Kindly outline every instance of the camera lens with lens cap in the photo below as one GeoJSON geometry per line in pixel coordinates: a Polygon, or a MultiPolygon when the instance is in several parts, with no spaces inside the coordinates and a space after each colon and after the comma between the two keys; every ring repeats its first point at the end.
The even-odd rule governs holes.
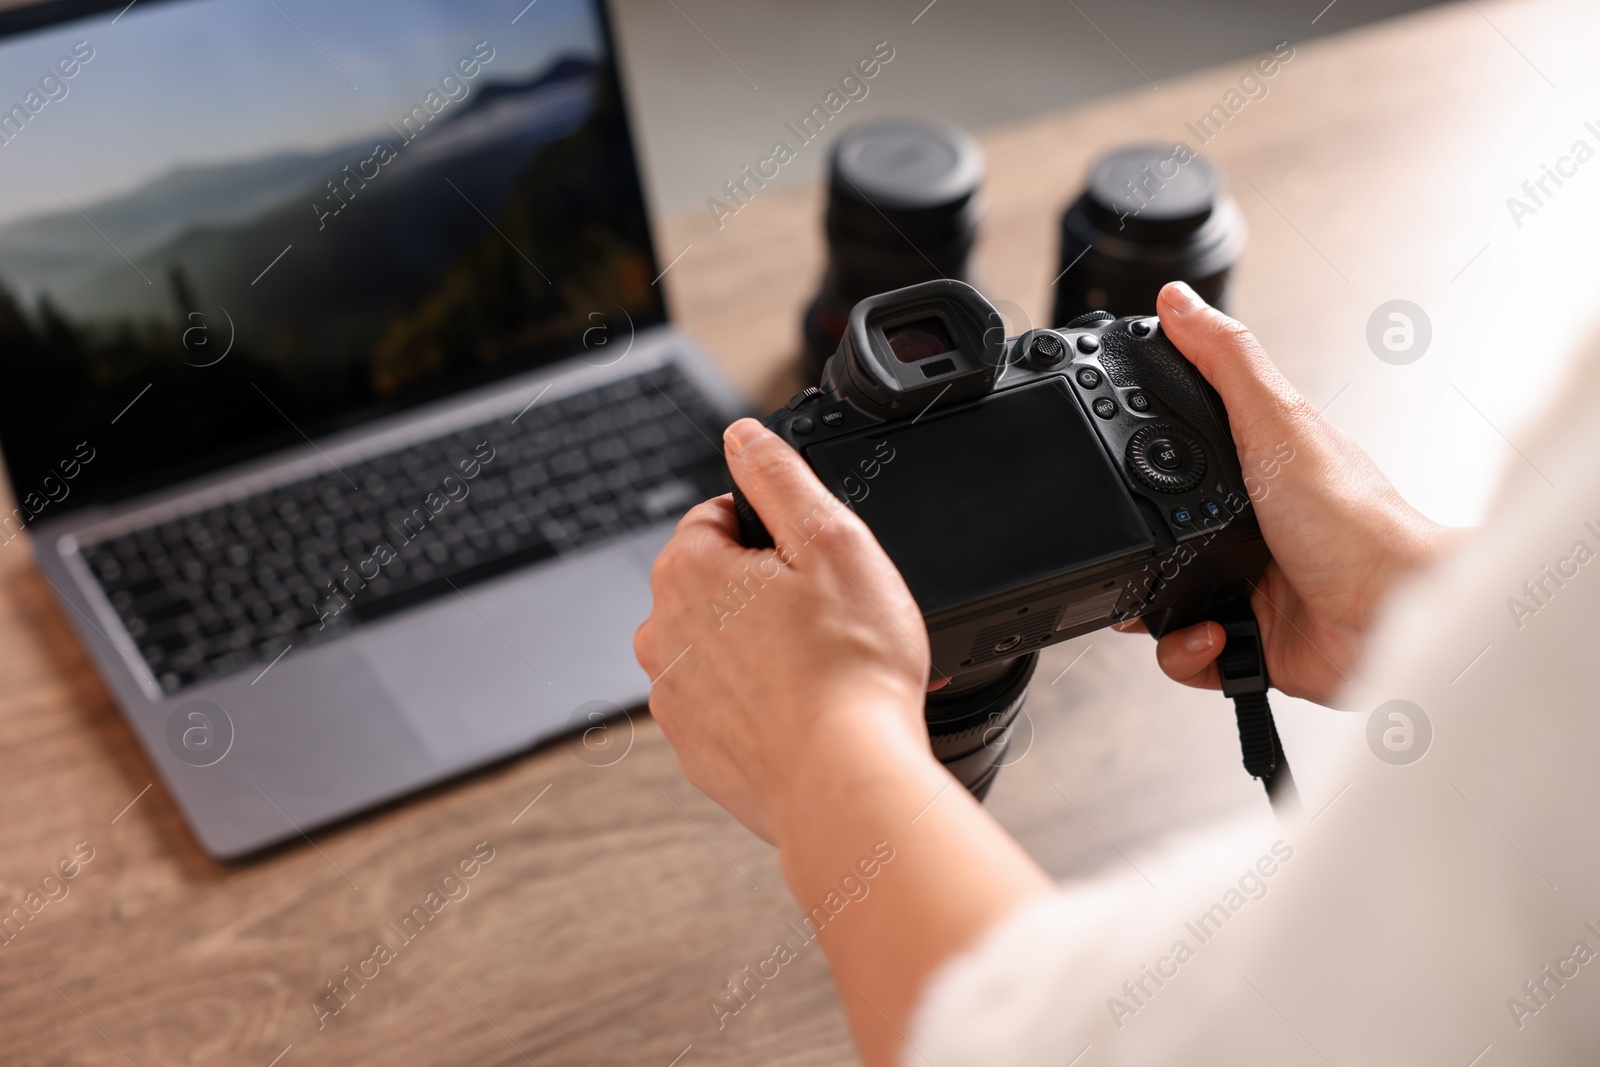
{"type": "Polygon", "coordinates": [[[807,383],[819,381],[825,361],[837,349],[853,306],[866,297],[937,278],[968,280],[968,262],[983,211],[979,190],[986,169],[982,151],[973,136],[950,124],[899,118],[853,126],[835,143],[830,158],[825,228],[829,257],[820,290],[802,317],[805,347],[801,373],[807,383]]]}
{"type": "Polygon", "coordinates": [[[1101,156],[1091,167],[1087,187],[1061,216],[1059,271],[1051,323],[1061,325],[1089,311],[1107,310],[1116,315],[1148,315],[1163,284],[1177,279],[1187,282],[1211,305],[1223,308],[1228,274],[1244,248],[1247,232],[1241,211],[1223,187],[1217,171],[1185,146],[1129,146],[1101,156]]]}

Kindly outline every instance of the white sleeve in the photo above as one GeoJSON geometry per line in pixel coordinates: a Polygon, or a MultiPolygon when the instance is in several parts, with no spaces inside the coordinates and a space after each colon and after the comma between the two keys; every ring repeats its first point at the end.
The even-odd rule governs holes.
{"type": "Polygon", "coordinates": [[[934,977],[915,1015],[903,1061],[908,1067],[1171,1065],[1469,1065],[1600,1064],[1600,528],[1600,362],[1592,361],[1495,508],[1494,521],[1457,554],[1398,596],[1371,641],[1371,661],[1344,702],[1364,716],[1397,699],[1422,710],[1404,720],[1373,716],[1366,736],[1353,736],[1337,763],[1350,786],[1316,822],[1285,828],[1278,850],[1260,825],[1238,828],[1165,858],[1160,894],[1137,882],[1084,886],[1054,895],[1013,915],[934,977]],[[1432,729],[1425,757],[1404,766],[1383,759],[1385,729],[1406,730],[1432,729]]]}

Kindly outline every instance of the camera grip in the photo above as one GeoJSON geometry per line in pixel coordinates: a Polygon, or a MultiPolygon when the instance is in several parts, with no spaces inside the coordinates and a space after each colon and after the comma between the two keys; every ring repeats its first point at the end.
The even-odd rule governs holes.
{"type": "MultiPolygon", "coordinates": [[[[1222,450],[1221,455],[1233,460],[1233,440],[1221,399],[1193,365],[1165,338],[1159,336],[1141,340],[1126,333],[1107,331],[1101,338],[1103,347],[1100,361],[1113,383],[1119,386],[1140,386],[1154,393],[1170,406],[1176,414],[1222,450]]],[[[1228,465],[1237,467],[1237,460],[1228,465]]]]}
{"type": "Polygon", "coordinates": [[[736,483],[732,487],[732,495],[740,530],[740,540],[745,547],[754,548],[772,548],[775,543],[761,520],[736,483]]]}

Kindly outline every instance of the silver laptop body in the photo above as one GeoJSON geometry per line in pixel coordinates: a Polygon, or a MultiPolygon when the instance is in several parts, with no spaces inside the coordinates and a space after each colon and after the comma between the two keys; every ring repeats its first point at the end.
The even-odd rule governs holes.
{"type": "MultiPolygon", "coordinates": [[[[606,543],[461,589],[316,645],[292,647],[281,658],[165,695],[78,550],[81,543],[226,501],[490,418],[503,419],[626,374],[674,362],[731,421],[744,411],[741,399],[680,332],[663,328],[639,338],[623,363],[598,368],[576,360],[149,496],[31,527],[37,561],[107,685],[202,845],[219,859],[240,856],[489,762],[639,708],[648,698],[649,683],[632,654],[632,634],[650,611],[649,568],[688,498],[680,491],[664,502],[669,518],[606,543]]],[[[614,759],[611,737],[590,759],[614,759]]],[[[609,727],[624,737],[632,727],[621,719],[609,727]]]]}
{"type": "MultiPolygon", "coordinates": [[[[379,174],[346,204],[327,197],[295,224],[303,229],[271,237],[302,251],[297,260],[289,250],[254,282],[248,279],[265,257],[258,257],[231,283],[224,267],[193,268],[184,282],[172,264],[214,263],[203,246],[203,226],[245,226],[236,219],[195,214],[188,236],[149,235],[144,252],[136,249],[151,221],[127,210],[127,198],[74,193],[58,174],[50,183],[71,205],[48,204],[20,221],[0,216],[0,295],[13,302],[23,323],[7,366],[22,368],[21,346],[43,343],[53,313],[64,317],[91,361],[115,332],[107,323],[154,323],[170,331],[174,352],[192,371],[160,365],[160,352],[148,357],[156,385],[148,394],[124,388],[115,401],[134,397],[121,414],[84,404],[80,415],[72,393],[60,404],[59,418],[89,425],[87,450],[108,458],[85,460],[69,451],[47,475],[60,487],[71,468],[78,478],[60,497],[35,491],[38,475],[18,476],[19,455],[35,441],[16,426],[38,435],[46,431],[29,408],[0,406],[0,433],[12,429],[5,446],[18,506],[4,536],[14,536],[18,515],[25,518],[39,566],[127,720],[204,848],[218,858],[237,858],[434,783],[634,709],[647,699],[650,681],[633,660],[631,635],[649,611],[649,570],[681,511],[714,490],[704,473],[694,480],[662,475],[608,512],[603,504],[583,512],[607,516],[603,532],[592,524],[540,560],[488,577],[461,580],[378,617],[360,618],[367,586],[349,577],[351,565],[362,575],[386,575],[380,560],[341,560],[317,586],[319,623],[284,632],[283,650],[270,658],[241,642],[238,658],[213,657],[208,666],[191,657],[189,674],[170,669],[148,643],[143,619],[127,622],[137,606],[135,594],[109,581],[125,568],[107,545],[127,545],[134,531],[175,530],[192,517],[263,499],[275,489],[316,479],[361,493],[350,475],[376,459],[405,453],[409,447],[445,439],[439,454],[449,488],[402,502],[419,527],[433,520],[443,528],[473,492],[481,492],[488,467],[538,463],[528,450],[550,430],[529,427],[606,389],[624,389],[630,405],[663,420],[657,429],[618,431],[615,440],[584,446],[613,465],[648,461],[654,450],[638,442],[670,438],[681,457],[690,446],[703,450],[705,460],[720,463],[718,427],[745,412],[744,402],[687,337],[666,323],[658,276],[646,289],[642,282],[659,269],[645,233],[638,252],[608,246],[577,282],[560,261],[536,265],[540,244],[515,228],[526,215],[496,208],[482,186],[486,155],[469,156],[457,171],[427,169],[451,164],[451,152],[508,151],[515,137],[546,137],[519,157],[522,177],[538,192],[561,180],[559,171],[536,170],[555,148],[570,153],[607,151],[631,163],[631,141],[582,140],[605,106],[605,91],[618,92],[610,33],[600,0],[546,0],[515,24],[505,25],[500,5],[483,0],[437,0],[433,11],[447,27],[428,27],[437,36],[460,40],[448,55],[461,54],[461,62],[444,67],[445,78],[415,88],[424,110],[399,114],[423,116],[440,99],[442,114],[429,116],[435,128],[418,133],[403,122],[385,125],[399,158],[388,172],[372,157],[356,164],[363,174],[379,174]],[[210,389],[204,365],[178,331],[202,323],[218,333],[211,341],[219,348],[226,333],[219,307],[238,318],[250,300],[271,301],[273,285],[297,285],[325,247],[323,231],[342,227],[341,241],[380,215],[370,205],[426,180],[429,197],[390,222],[447,210],[458,229],[486,223],[481,234],[464,228],[449,269],[471,272],[490,260],[497,264],[473,285],[450,287],[448,277],[427,297],[469,303],[494,280],[513,270],[530,297],[510,305],[513,315],[527,302],[548,299],[538,279],[543,277],[558,301],[562,285],[593,285],[589,278],[625,253],[633,255],[617,293],[600,292],[595,314],[579,315],[585,304],[564,307],[565,341],[545,343],[542,353],[497,376],[472,367],[479,379],[462,386],[463,376],[443,382],[435,396],[371,417],[346,419],[343,429],[313,432],[299,443],[270,450],[137,492],[89,495],[90,474],[120,461],[127,450],[160,440],[172,423],[200,409],[162,408],[178,384],[210,389]],[[55,264],[28,240],[60,231],[95,265],[77,278],[54,274],[55,264]],[[179,305],[195,289],[206,306],[187,320],[162,307],[136,303],[148,298],[133,270],[164,295],[168,279],[179,305]],[[542,40],[564,35],[573,54],[545,55],[542,40]],[[626,305],[656,308],[636,333],[626,305]],[[687,383],[676,401],[658,384],[664,374],[687,383]],[[486,443],[496,434],[521,442],[514,455],[486,443]],[[608,331],[603,348],[590,343],[594,323],[608,331]],[[495,16],[478,30],[471,22],[478,8],[495,16]],[[478,447],[464,431],[484,427],[485,446],[478,447]],[[685,396],[700,404],[698,415],[685,414],[685,396]],[[119,261],[97,243],[96,233],[117,250],[119,261]],[[617,508],[632,516],[621,528],[614,522],[617,508]],[[31,272],[42,279],[33,293],[25,287],[31,272]],[[331,218],[336,201],[349,215],[331,218]],[[76,217],[93,229],[74,229],[76,217]],[[57,302],[48,308],[40,293],[57,302]]],[[[300,25],[310,31],[317,5],[307,0],[283,0],[282,5],[240,5],[231,0],[179,0],[141,5],[119,16],[120,2],[87,19],[79,18],[88,4],[75,1],[42,5],[26,14],[0,14],[0,69],[40,69],[51,75],[46,86],[69,85],[70,93],[23,121],[3,149],[6,167],[25,162],[6,179],[28,196],[44,194],[28,183],[68,169],[73,149],[65,139],[92,135],[97,109],[110,107],[118,89],[118,64],[157,59],[159,19],[201,34],[208,26],[233,27],[235,18],[267,19],[258,28],[216,29],[275,44],[260,46],[311,79],[322,79],[326,95],[350,91],[341,81],[375,79],[370,69],[344,71],[333,60],[347,56],[334,39],[302,54],[303,37],[269,20],[308,17],[300,25]],[[56,66],[56,52],[75,61],[56,66]]],[[[225,435],[231,412],[248,410],[253,418],[268,418],[247,393],[212,422],[214,434],[225,435]]],[[[585,220],[557,218],[528,222],[530,234],[578,232],[585,220]]],[[[388,312],[414,330],[428,328],[420,297],[388,312]]],[[[375,272],[404,257],[410,234],[400,233],[391,252],[376,252],[368,263],[375,272]]],[[[281,402],[289,387],[255,388],[296,429],[310,417],[292,418],[281,402]]],[[[379,538],[402,544],[413,520],[398,516],[387,523],[379,538]]],[[[210,585],[225,568],[220,564],[193,584],[213,599],[229,592],[210,585]]],[[[644,215],[641,197],[637,212],[613,228],[625,238],[637,232],[644,215]]],[[[365,22],[394,33],[393,20],[405,18],[387,9],[365,22]]],[[[271,304],[262,304],[254,317],[258,336],[272,324],[271,304]]],[[[258,565],[248,552],[224,546],[242,571],[258,565]]],[[[346,276],[324,285],[330,301],[340,300],[346,276]]],[[[573,179],[573,196],[587,195],[596,178],[573,179]]],[[[285,169],[312,165],[292,154],[272,165],[285,169]]],[[[607,747],[629,731],[628,722],[617,720],[607,747]]],[[[318,166],[339,176],[337,150],[318,166]]],[[[234,247],[246,247],[256,231],[240,229],[234,247]]],[[[545,330],[543,320],[527,319],[517,330],[545,330]]],[[[541,211],[543,192],[519,202],[541,211]]],[[[509,203],[524,193],[507,177],[509,203]]],[[[273,84],[290,82],[296,71],[286,69],[273,84]]],[[[205,212],[203,197],[195,193],[193,212],[205,212]]],[[[399,55],[409,38],[386,46],[399,55]]],[[[248,332],[242,323],[235,329],[243,346],[248,332]]],[[[312,408],[320,402],[314,393],[301,406],[312,408]]],[[[482,555],[495,553],[485,534],[482,555]]],[[[6,337],[0,332],[0,358],[5,358],[6,337]]],[[[190,447],[185,461],[204,460],[190,447]]],[[[565,536],[559,529],[549,535],[555,544],[565,536]]],[[[190,633],[202,624],[186,617],[190,633]]],[[[346,193],[358,187],[341,178],[346,193]]],[[[308,307],[304,296],[290,310],[308,307]]],[[[349,96],[350,108],[366,99],[349,96]]],[[[127,196],[146,195],[142,185],[127,196]]],[[[199,617],[217,622],[217,612],[199,617]]]]}

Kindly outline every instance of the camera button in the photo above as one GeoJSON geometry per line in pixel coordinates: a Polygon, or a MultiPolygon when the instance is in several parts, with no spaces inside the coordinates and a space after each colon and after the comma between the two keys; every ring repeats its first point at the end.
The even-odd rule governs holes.
{"type": "Polygon", "coordinates": [[[1066,357],[1066,349],[1060,339],[1050,334],[1042,333],[1034,337],[1029,348],[1029,354],[1033,362],[1041,366],[1053,366],[1061,362],[1066,357]]]}
{"type": "Polygon", "coordinates": [[[1149,442],[1145,447],[1145,452],[1153,465],[1164,471],[1175,471],[1186,465],[1187,459],[1186,451],[1181,444],[1169,438],[1158,438],[1149,442]]]}
{"type": "Polygon", "coordinates": [[[1150,407],[1150,402],[1148,396],[1141,391],[1137,390],[1127,395],[1126,400],[1127,406],[1136,412],[1142,413],[1148,411],[1150,407]]]}
{"type": "Polygon", "coordinates": [[[1161,492],[1174,493],[1186,492],[1198,485],[1206,470],[1206,457],[1201,445],[1186,433],[1170,425],[1158,423],[1144,426],[1129,439],[1126,455],[1131,471],[1145,484],[1161,492]]]}
{"type": "Polygon", "coordinates": [[[1086,354],[1091,354],[1099,350],[1100,344],[1098,338],[1092,335],[1085,334],[1078,337],[1076,341],[1076,346],[1079,352],[1086,354]]]}
{"type": "Polygon", "coordinates": [[[1094,400],[1093,409],[1096,415],[1103,419],[1113,419],[1119,411],[1115,402],[1109,398],[1102,397],[1094,400]]]}
{"type": "Polygon", "coordinates": [[[785,406],[787,410],[794,410],[806,402],[821,395],[822,391],[819,387],[811,386],[805,388],[793,396],[785,406]]]}
{"type": "Polygon", "coordinates": [[[1170,517],[1174,525],[1186,527],[1192,525],[1193,521],[1193,514],[1189,508],[1185,506],[1179,506],[1173,508],[1170,513],[1170,517]]]}
{"type": "Polygon", "coordinates": [[[1226,519],[1227,513],[1223,506],[1209,497],[1201,500],[1200,508],[1206,517],[1220,521],[1226,519]]]}
{"type": "Polygon", "coordinates": [[[813,432],[815,425],[811,418],[803,416],[792,419],[788,426],[792,433],[799,435],[807,435],[813,432]]]}
{"type": "Polygon", "coordinates": [[[1147,320],[1140,320],[1132,323],[1129,328],[1134,335],[1142,338],[1150,335],[1153,331],[1152,324],[1147,320]]]}
{"type": "Polygon", "coordinates": [[[1076,378],[1079,384],[1085,389],[1094,389],[1100,384],[1101,378],[1099,372],[1092,368],[1084,367],[1077,371],[1076,378]]]}
{"type": "Polygon", "coordinates": [[[844,413],[841,409],[827,412],[822,415],[822,422],[829,427],[841,424],[844,418],[844,413]]]}

